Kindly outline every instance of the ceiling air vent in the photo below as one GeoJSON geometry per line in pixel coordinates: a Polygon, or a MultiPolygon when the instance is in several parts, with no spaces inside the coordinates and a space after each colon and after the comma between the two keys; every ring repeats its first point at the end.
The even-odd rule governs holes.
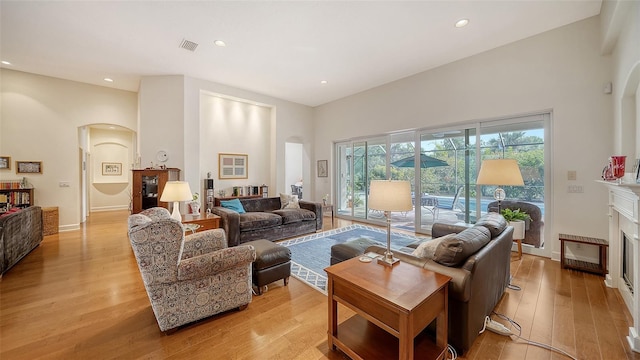
{"type": "Polygon", "coordinates": [[[194,52],[198,46],[198,44],[194,42],[188,41],[190,40],[183,39],[181,43],[180,42],[180,47],[187,50],[194,52]]]}

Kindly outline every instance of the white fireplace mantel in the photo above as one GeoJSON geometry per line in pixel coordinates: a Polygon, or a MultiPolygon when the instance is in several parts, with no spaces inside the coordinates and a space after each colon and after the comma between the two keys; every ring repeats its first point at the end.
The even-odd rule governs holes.
{"type": "Polygon", "coordinates": [[[636,352],[640,352],[640,277],[638,260],[634,262],[632,271],[633,275],[633,294],[629,289],[622,277],[623,239],[623,232],[631,242],[631,249],[634,259],[640,259],[640,184],[632,183],[619,183],[604,181],[597,181],[606,185],[609,193],[609,251],[608,255],[609,271],[605,280],[606,286],[618,289],[634,320],[633,327],[629,328],[627,339],[631,348],[636,352]]]}

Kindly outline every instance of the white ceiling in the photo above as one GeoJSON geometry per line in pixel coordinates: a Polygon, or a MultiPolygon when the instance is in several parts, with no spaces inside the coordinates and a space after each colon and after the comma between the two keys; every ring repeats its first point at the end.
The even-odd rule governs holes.
{"type": "Polygon", "coordinates": [[[0,1],[0,58],[13,63],[1,67],[137,92],[141,76],[179,74],[224,84],[311,106],[316,106],[561,26],[599,14],[602,0],[429,1],[417,2],[389,1],[367,2],[294,1],[284,2],[257,1],[252,2],[175,1],[97,2],[69,1],[4,1],[0,1]],[[178,47],[183,39],[199,43],[194,53],[178,47]],[[453,24],[460,18],[469,18],[470,24],[460,30],[453,24]],[[215,39],[225,40],[227,46],[223,48],[212,44],[215,39]],[[104,82],[105,77],[114,78],[114,83],[104,82]]]}

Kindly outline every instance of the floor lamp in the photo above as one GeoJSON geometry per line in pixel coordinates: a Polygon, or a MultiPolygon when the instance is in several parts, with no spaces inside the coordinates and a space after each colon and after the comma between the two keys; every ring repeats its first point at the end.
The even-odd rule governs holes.
{"type": "Polygon", "coordinates": [[[383,211],[387,221],[387,247],[384,257],[378,259],[378,263],[387,266],[391,267],[400,260],[394,258],[391,249],[391,211],[409,211],[413,209],[411,197],[411,184],[407,181],[379,180],[372,180],[370,184],[370,192],[368,200],[368,206],[370,209],[383,211]]]}
{"type": "Polygon", "coordinates": [[[524,184],[522,176],[518,165],[516,159],[493,159],[482,161],[476,184],[481,185],[498,185],[494,193],[494,197],[498,202],[498,214],[501,210],[501,201],[505,199],[506,195],[504,190],[499,186],[523,186],[524,184]]]}
{"type": "Polygon", "coordinates": [[[171,218],[181,221],[181,215],[179,209],[179,201],[191,201],[193,198],[188,182],[182,181],[168,181],[166,183],[161,196],[160,201],[165,202],[173,202],[173,210],[171,216],[171,218]]]}

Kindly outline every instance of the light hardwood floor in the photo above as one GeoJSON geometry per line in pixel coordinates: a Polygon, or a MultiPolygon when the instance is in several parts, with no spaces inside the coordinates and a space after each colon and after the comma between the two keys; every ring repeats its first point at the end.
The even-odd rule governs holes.
{"type": "MultiPolygon", "coordinates": [[[[170,359],[343,359],[342,354],[327,349],[327,297],[292,277],[288,287],[275,282],[264,295],[254,297],[247,310],[222,314],[186,327],[170,335],[161,334],[154,318],[127,237],[126,212],[91,213],[90,220],[79,230],[45,237],[43,243],[0,279],[0,359],[52,358],[57,359],[131,359],[135,358],[170,359]]],[[[628,346],[625,338],[631,320],[617,292],[604,286],[602,277],[560,269],[559,263],[525,254],[521,260],[512,260],[513,283],[522,287],[521,291],[508,290],[496,310],[518,321],[523,328],[522,336],[561,348],[580,359],[640,359],[628,346]]],[[[560,355],[491,333],[483,333],[461,359],[565,359],[560,355]]],[[[340,307],[340,322],[352,314],[340,307]]],[[[336,227],[348,225],[348,221],[336,219],[336,227]]],[[[325,218],[325,230],[331,228],[331,221],[325,218]]]]}

